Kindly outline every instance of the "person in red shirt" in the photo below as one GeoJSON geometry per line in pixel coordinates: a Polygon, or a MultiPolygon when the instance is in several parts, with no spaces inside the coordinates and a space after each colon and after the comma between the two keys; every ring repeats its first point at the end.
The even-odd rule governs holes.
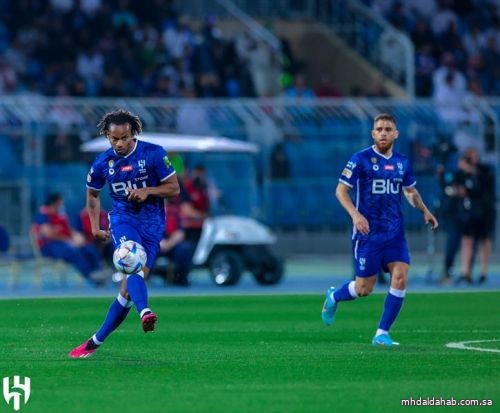
{"type": "Polygon", "coordinates": [[[189,202],[183,202],[181,206],[181,210],[182,226],[186,233],[186,239],[194,246],[196,246],[200,238],[204,220],[209,216],[209,206],[208,187],[206,177],[206,171],[203,165],[197,165],[189,175],[189,176],[183,179],[184,188],[189,198],[189,202]]]}
{"type": "MultiPolygon", "coordinates": [[[[114,249],[113,244],[110,239],[104,241],[95,238],[92,233],[90,218],[86,206],[80,212],[80,219],[78,228],[84,236],[87,244],[91,244],[95,245],[99,252],[103,260],[111,266],[113,265],[113,255],[114,249]]],[[[100,215],[100,228],[105,229],[109,229],[109,220],[107,211],[101,208],[100,215]]]]}
{"type": "Polygon", "coordinates": [[[184,286],[189,286],[189,273],[192,267],[193,245],[186,240],[186,233],[182,225],[183,221],[181,211],[185,204],[191,202],[189,195],[185,190],[179,179],[180,189],[180,194],[174,199],[169,201],[166,210],[167,223],[164,236],[160,243],[160,254],[165,256],[175,264],[175,269],[174,278],[171,282],[175,285],[184,286]]]}
{"type": "Polygon", "coordinates": [[[41,254],[45,256],[57,259],[61,259],[73,265],[82,275],[86,279],[93,284],[102,282],[101,264],[101,260],[99,252],[94,244],[86,244],[84,236],[71,228],[67,215],[61,211],[65,200],[61,194],[54,193],[49,195],[45,203],[40,208],[35,218],[32,229],[35,235],[41,254]]]}

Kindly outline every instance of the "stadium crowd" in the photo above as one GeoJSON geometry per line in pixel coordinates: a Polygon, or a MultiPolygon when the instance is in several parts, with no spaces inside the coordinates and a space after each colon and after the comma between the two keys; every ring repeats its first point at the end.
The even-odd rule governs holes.
{"type": "Polygon", "coordinates": [[[458,98],[467,93],[479,96],[496,95],[500,94],[500,6],[497,0],[364,0],[371,8],[386,19],[399,30],[406,32],[410,35],[415,48],[416,80],[416,96],[440,96],[450,91],[456,93],[458,98]]]}
{"type": "Polygon", "coordinates": [[[200,24],[180,18],[173,0],[146,0],[139,2],[127,0],[20,0],[22,1],[0,1],[0,94],[39,94],[51,96],[72,96],[101,97],[105,96],[176,97],[238,97],[273,96],[281,93],[280,79],[284,60],[289,67],[292,57],[283,60],[281,54],[243,34],[228,40],[224,39],[213,17],[208,17],[200,24]]]}

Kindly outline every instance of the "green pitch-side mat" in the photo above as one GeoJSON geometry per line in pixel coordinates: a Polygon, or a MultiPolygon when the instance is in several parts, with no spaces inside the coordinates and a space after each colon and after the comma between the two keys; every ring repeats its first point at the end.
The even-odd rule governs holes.
{"type": "Polygon", "coordinates": [[[160,317],[156,332],[148,334],[142,332],[138,315],[133,309],[126,321],[90,359],[68,359],[68,352],[90,336],[101,323],[112,299],[91,298],[0,300],[1,333],[0,370],[3,380],[3,396],[0,400],[0,412],[14,411],[15,403],[19,403],[19,412],[121,413],[198,412],[417,412],[500,412],[500,292],[483,293],[408,294],[400,316],[392,330],[392,337],[402,344],[397,348],[373,348],[370,342],[378,323],[385,296],[380,294],[341,304],[334,325],[328,328],[323,326],[320,315],[323,299],[322,295],[242,296],[151,298],[150,305],[160,317]],[[457,404],[485,404],[474,408],[457,404]],[[402,406],[412,400],[415,407],[402,406]],[[31,389],[26,403],[27,383],[31,389]],[[436,407],[436,403],[456,405],[436,407]]]}

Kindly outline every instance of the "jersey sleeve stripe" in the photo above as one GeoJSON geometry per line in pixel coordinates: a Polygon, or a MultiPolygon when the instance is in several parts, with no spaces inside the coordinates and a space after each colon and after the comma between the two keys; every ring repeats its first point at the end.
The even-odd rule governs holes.
{"type": "Polygon", "coordinates": [[[177,172],[174,171],[165,177],[159,180],[162,182],[166,180],[172,176],[177,172]]]}
{"type": "Polygon", "coordinates": [[[339,183],[340,182],[346,185],[351,188],[353,188],[353,185],[349,183],[342,179],[339,179],[339,183]]]}
{"type": "Polygon", "coordinates": [[[415,181],[410,185],[402,187],[405,188],[410,188],[415,186],[417,182],[415,181]]]}

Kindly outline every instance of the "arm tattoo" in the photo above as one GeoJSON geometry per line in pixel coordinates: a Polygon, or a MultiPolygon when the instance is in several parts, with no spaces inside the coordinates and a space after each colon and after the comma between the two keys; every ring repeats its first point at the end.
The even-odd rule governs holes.
{"type": "Polygon", "coordinates": [[[423,212],[426,208],[426,207],[420,195],[417,190],[414,190],[414,192],[409,193],[407,197],[408,200],[411,205],[415,208],[423,212]]]}

